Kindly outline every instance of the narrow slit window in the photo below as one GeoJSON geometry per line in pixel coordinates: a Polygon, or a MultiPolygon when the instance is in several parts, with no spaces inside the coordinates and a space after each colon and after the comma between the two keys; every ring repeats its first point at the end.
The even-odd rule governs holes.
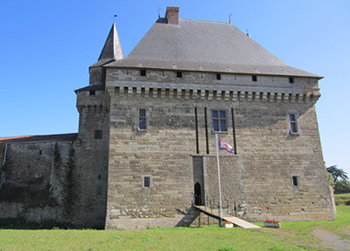
{"type": "Polygon", "coordinates": [[[293,187],[294,186],[299,186],[299,177],[297,176],[292,176],[293,187]]]}
{"type": "Polygon", "coordinates": [[[224,111],[217,110],[213,110],[212,112],[213,126],[213,130],[216,131],[227,131],[226,120],[226,112],[224,111]]]}
{"type": "Polygon", "coordinates": [[[216,74],[216,78],[217,80],[221,80],[221,74],[216,74]]]}
{"type": "Polygon", "coordinates": [[[297,123],[296,116],[295,114],[289,114],[290,126],[291,133],[298,133],[298,127],[297,123]]]}
{"type": "Polygon", "coordinates": [[[150,186],[151,181],[150,176],[144,176],[143,179],[143,185],[145,188],[149,188],[150,186]]]}
{"type": "Polygon", "coordinates": [[[147,129],[146,118],[146,109],[140,109],[139,112],[139,129],[147,129]]]}

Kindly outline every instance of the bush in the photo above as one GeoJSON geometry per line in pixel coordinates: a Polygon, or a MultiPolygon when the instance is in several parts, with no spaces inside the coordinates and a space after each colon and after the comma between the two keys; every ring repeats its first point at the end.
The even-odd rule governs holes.
{"type": "Polygon", "coordinates": [[[341,180],[336,182],[335,182],[334,186],[334,190],[337,192],[350,192],[350,182],[344,179],[341,180]]]}

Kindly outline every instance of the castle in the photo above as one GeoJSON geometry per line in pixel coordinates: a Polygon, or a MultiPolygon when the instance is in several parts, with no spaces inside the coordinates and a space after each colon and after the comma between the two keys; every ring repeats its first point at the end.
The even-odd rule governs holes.
{"type": "Polygon", "coordinates": [[[333,220],[332,199],[327,181],[318,128],[315,105],[320,96],[318,81],[323,77],[288,66],[231,24],[215,22],[179,19],[179,7],[168,7],[164,18],[160,17],[129,55],[124,58],[115,23],[111,28],[98,61],[89,68],[90,82],[88,86],[77,90],[77,109],[79,113],[79,132],[71,134],[0,138],[1,177],[0,182],[0,218],[23,218],[30,222],[49,222],[74,227],[140,229],[156,227],[192,226],[211,222],[192,206],[205,205],[211,208],[218,208],[219,196],[215,134],[234,148],[234,153],[220,151],[221,186],[223,207],[226,212],[250,221],[261,221],[267,218],[273,218],[284,221],[319,220],[333,220]]]}

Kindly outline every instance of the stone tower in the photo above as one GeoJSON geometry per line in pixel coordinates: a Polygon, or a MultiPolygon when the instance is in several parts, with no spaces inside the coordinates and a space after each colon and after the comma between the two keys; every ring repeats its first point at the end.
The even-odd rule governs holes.
{"type": "Polygon", "coordinates": [[[123,58],[123,53],[120,44],[115,23],[113,24],[97,62],[89,68],[90,76],[90,82],[88,87],[76,90],[77,98],[77,108],[79,112],[79,124],[77,156],[77,166],[79,167],[80,179],[80,189],[81,193],[80,197],[82,208],[87,208],[81,216],[89,221],[94,218],[99,229],[104,227],[105,221],[107,188],[109,136],[109,110],[108,103],[106,99],[105,88],[106,69],[104,65],[123,58]]]}

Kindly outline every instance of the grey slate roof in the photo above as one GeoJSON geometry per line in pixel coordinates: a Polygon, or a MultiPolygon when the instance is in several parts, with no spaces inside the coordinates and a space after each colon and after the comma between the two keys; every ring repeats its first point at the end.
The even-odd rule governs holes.
{"type": "Polygon", "coordinates": [[[117,60],[123,59],[124,57],[123,53],[118,34],[117,32],[115,23],[113,23],[113,24],[108,35],[103,48],[99,57],[98,62],[95,63],[92,67],[104,65],[104,64],[117,60]]]}
{"type": "Polygon", "coordinates": [[[84,91],[97,90],[103,90],[103,89],[102,85],[90,85],[92,86],[88,86],[75,90],[75,94],[76,93],[80,91],[84,91]]]}
{"type": "Polygon", "coordinates": [[[232,24],[216,22],[180,19],[179,25],[166,24],[161,17],[152,27],[127,57],[106,64],[107,67],[127,67],[167,69],[189,71],[226,72],[230,73],[275,75],[304,76],[321,78],[320,76],[291,67],[286,64],[261,46],[232,24]]]}
{"type": "Polygon", "coordinates": [[[64,134],[44,135],[32,135],[22,136],[10,137],[6,137],[0,138],[0,143],[18,143],[31,142],[50,141],[75,141],[78,137],[78,133],[71,133],[69,134],[64,134]]]}

